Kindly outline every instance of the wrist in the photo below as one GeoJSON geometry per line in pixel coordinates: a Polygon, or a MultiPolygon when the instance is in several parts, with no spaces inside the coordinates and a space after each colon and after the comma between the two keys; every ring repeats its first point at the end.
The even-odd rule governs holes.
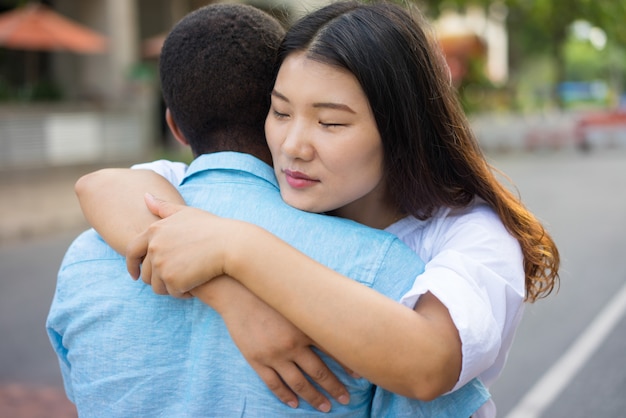
{"type": "Polygon", "coordinates": [[[190,291],[191,294],[201,300],[202,302],[211,307],[222,316],[230,309],[235,309],[238,305],[238,298],[241,298],[241,285],[227,276],[220,276],[190,291]]]}
{"type": "Polygon", "coordinates": [[[249,235],[246,230],[250,225],[244,222],[236,220],[230,220],[224,224],[224,233],[227,238],[224,242],[222,249],[222,266],[224,274],[229,276],[236,280],[240,280],[240,268],[246,257],[246,235],[249,235]]]}
{"type": "Polygon", "coordinates": [[[262,234],[267,232],[256,225],[241,221],[232,221],[232,224],[227,225],[228,229],[228,238],[227,243],[223,249],[223,263],[224,273],[246,286],[246,281],[250,276],[250,272],[258,271],[263,267],[258,265],[258,257],[263,248],[262,234]]]}

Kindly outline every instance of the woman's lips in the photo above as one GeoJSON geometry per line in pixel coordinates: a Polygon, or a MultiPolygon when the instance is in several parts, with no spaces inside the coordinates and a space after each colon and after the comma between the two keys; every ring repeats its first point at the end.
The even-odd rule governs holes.
{"type": "Polygon", "coordinates": [[[320,182],[300,172],[285,169],[283,172],[285,176],[287,183],[293,188],[300,189],[312,186],[320,182]]]}

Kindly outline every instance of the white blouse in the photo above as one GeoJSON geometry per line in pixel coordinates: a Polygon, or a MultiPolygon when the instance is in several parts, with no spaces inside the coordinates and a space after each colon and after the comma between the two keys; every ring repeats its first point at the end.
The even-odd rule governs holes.
{"type": "MultiPolygon", "coordinates": [[[[504,366],[517,327],[522,317],[525,292],[525,274],[523,268],[523,256],[518,241],[509,234],[495,212],[482,200],[476,199],[469,207],[461,209],[442,208],[430,219],[423,221],[408,216],[385,229],[398,236],[421,257],[426,264],[424,273],[417,278],[411,290],[402,298],[401,303],[412,308],[421,294],[430,291],[447,307],[459,332],[462,345],[462,372],[454,390],[478,376],[487,388],[498,378],[504,366]]],[[[473,416],[483,418],[495,416],[495,405],[490,401],[473,416]]]]}

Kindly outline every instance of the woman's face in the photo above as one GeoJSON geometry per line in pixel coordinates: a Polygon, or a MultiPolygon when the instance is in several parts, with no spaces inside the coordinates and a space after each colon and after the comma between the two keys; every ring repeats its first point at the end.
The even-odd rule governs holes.
{"type": "Polygon", "coordinates": [[[354,76],[346,70],[308,59],[301,53],[295,53],[285,59],[279,71],[271,98],[271,106],[265,125],[266,135],[282,196],[286,203],[299,209],[316,213],[329,212],[375,227],[383,227],[392,222],[386,220],[390,206],[386,198],[383,176],[383,147],[373,114],[365,94],[354,76]]]}

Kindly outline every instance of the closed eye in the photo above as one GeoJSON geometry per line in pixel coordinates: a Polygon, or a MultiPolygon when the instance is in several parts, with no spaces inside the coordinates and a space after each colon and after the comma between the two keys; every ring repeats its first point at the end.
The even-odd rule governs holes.
{"type": "Polygon", "coordinates": [[[338,127],[347,126],[347,124],[334,123],[330,123],[322,122],[320,120],[319,124],[323,127],[327,128],[338,127]]]}
{"type": "Polygon", "coordinates": [[[282,119],[287,118],[290,116],[287,114],[279,112],[274,109],[272,109],[272,112],[273,116],[277,119],[282,119]]]}

